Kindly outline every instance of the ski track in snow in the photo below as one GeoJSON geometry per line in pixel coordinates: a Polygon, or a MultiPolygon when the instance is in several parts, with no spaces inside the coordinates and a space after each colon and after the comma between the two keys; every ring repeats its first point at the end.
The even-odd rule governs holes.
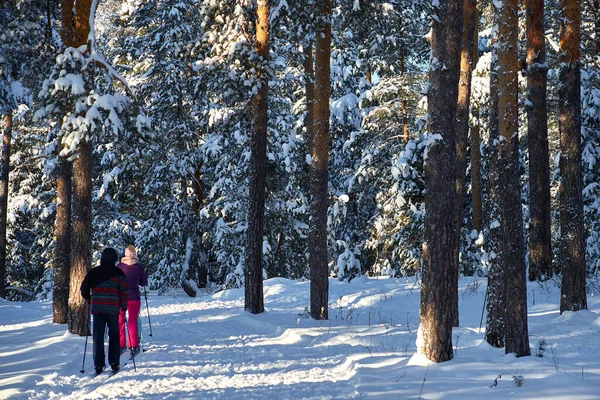
{"type": "Polygon", "coordinates": [[[600,362],[597,354],[600,343],[600,304],[595,297],[589,297],[590,311],[558,314],[559,289],[551,285],[529,284],[529,323],[532,354],[536,353],[541,337],[546,341],[544,356],[516,358],[486,344],[479,329],[486,280],[482,278],[461,279],[460,306],[461,327],[453,329],[454,360],[434,365],[415,352],[420,290],[413,279],[355,279],[351,284],[330,280],[330,321],[317,321],[301,316],[309,302],[309,283],[276,278],[264,282],[266,313],[255,315],[243,311],[243,289],[235,289],[193,299],[181,294],[149,297],[153,337],[148,337],[149,330],[145,306],[141,312],[144,352],[136,357],[136,371],[131,359],[117,375],[109,377],[108,371],[93,380],[92,341],[89,337],[84,374],[80,373],[85,338],[69,334],[64,325],[52,324],[52,306],[49,302],[15,303],[0,300],[0,398],[21,399],[358,399],[396,399],[413,398],[434,399],[522,398],[527,399],[600,399],[600,362]],[[523,375],[525,386],[515,387],[512,375],[523,375]],[[494,389],[490,387],[498,375],[502,375],[494,389]]]}

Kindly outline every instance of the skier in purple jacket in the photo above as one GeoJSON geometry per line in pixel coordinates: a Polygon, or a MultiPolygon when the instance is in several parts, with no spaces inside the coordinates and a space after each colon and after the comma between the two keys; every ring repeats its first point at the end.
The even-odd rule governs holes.
{"type": "MultiPolygon", "coordinates": [[[[148,282],[146,272],[144,266],[138,262],[135,246],[130,245],[125,250],[125,255],[117,266],[122,269],[125,274],[129,288],[129,294],[127,310],[128,314],[129,348],[134,355],[139,352],[138,317],[141,305],[141,299],[139,286],[146,286],[148,282]]],[[[121,352],[126,351],[127,347],[125,323],[125,312],[121,310],[119,317],[120,337],[120,342],[121,352]]]]}

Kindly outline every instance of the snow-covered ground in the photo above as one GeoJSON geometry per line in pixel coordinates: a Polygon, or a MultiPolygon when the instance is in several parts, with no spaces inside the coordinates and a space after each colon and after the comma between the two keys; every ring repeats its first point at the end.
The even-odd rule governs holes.
{"type": "Polygon", "coordinates": [[[164,296],[152,294],[148,297],[153,336],[148,338],[149,329],[145,306],[142,313],[145,352],[136,357],[136,371],[130,360],[119,374],[109,378],[107,372],[94,380],[90,337],[83,375],[81,369],[85,338],[69,334],[64,325],[52,324],[51,304],[47,302],[17,303],[0,300],[0,399],[88,399],[107,398],[130,399],[403,399],[600,399],[600,301],[590,293],[588,311],[558,315],[559,290],[552,281],[545,284],[529,283],[528,291],[530,341],[532,354],[542,353],[543,357],[533,356],[518,359],[488,345],[479,329],[486,283],[484,278],[463,278],[460,283],[460,327],[453,330],[454,360],[435,365],[415,353],[415,342],[419,319],[418,309],[420,290],[413,279],[369,279],[362,277],[348,283],[330,281],[330,320],[320,322],[304,316],[309,300],[309,282],[272,279],[265,282],[265,314],[253,315],[243,311],[243,290],[237,289],[193,299],[180,292],[164,296]],[[517,387],[514,376],[523,384],[517,387]]]}

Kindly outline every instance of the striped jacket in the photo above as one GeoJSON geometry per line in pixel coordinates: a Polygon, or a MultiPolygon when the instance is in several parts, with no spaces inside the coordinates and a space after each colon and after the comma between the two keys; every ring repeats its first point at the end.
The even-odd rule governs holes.
{"type": "Polygon", "coordinates": [[[94,268],[88,272],[81,286],[81,294],[91,305],[91,314],[118,314],[120,308],[127,310],[128,290],[127,279],[122,270],[114,266],[101,266],[94,268]]]}

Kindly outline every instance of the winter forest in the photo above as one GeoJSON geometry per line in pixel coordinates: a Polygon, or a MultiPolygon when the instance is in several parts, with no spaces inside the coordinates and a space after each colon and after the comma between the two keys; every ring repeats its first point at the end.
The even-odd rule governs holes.
{"type": "Polygon", "coordinates": [[[416,277],[421,291],[418,348],[431,362],[453,359],[452,328],[460,326],[458,281],[465,277],[485,277],[485,341],[519,357],[530,355],[527,314],[527,281],[552,282],[560,288],[560,313],[588,309],[587,296],[600,290],[600,0],[372,0],[5,0],[0,3],[0,110],[3,118],[0,195],[0,297],[21,302],[46,299],[52,302],[53,323],[67,324],[70,333],[87,334],[87,305],[79,293],[82,278],[98,261],[102,248],[135,245],[149,273],[149,289],[161,296],[177,288],[195,298],[200,292],[244,288],[244,309],[255,315],[264,312],[263,279],[311,280],[308,311],[314,320],[330,320],[329,285],[377,276],[416,277]]]}

